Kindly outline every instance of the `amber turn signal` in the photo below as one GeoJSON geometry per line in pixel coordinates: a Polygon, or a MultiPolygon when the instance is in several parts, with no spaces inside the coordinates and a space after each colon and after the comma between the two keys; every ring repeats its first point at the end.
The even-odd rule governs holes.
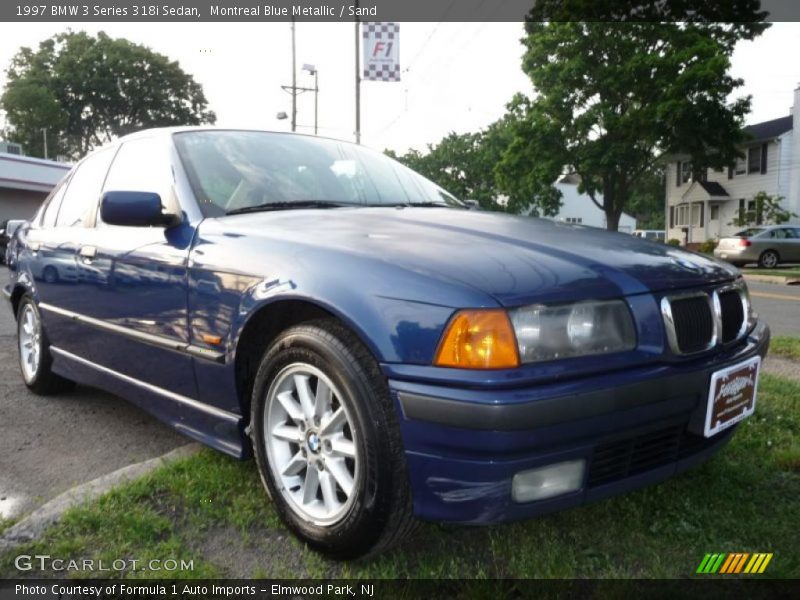
{"type": "Polygon", "coordinates": [[[519,357],[516,339],[506,311],[501,309],[487,309],[483,310],[460,310],[451,320],[440,343],[434,362],[435,366],[475,369],[489,369],[512,368],[519,366],[519,357]]]}

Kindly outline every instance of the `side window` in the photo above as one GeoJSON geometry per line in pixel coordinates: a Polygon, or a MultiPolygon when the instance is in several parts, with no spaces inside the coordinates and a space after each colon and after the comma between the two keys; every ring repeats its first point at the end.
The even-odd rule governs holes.
{"type": "MultiPolygon", "coordinates": [[[[167,196],[172,193],[173,176],[167,144],[162,138],[143,138],[125,142],[120,148],[115,157],[110,169],[102,192],[113,191],[137,191],[158,193],[162,199],[162,203],[166,203],[167,196]]],[[[97,227],[108,227],[109,225],[102,222],[98,206],[97,227]]]]}
{"type": "Polygon", "coordinates": [[[88,211],[94,207],[98,200],[103,180],[113,155],[111,149],[105,149],[91,155],[78,166],[69,183],[56,220],[56,225],[60,227],[82,226],[88,211]]]}
{"type": "Polygon", "coordinates": [[[53,191],[44,205],[42,217],[40,221],[40,227],[55,227],[56,217],[68,184],[68,179],[64,179],[53,191]]]}

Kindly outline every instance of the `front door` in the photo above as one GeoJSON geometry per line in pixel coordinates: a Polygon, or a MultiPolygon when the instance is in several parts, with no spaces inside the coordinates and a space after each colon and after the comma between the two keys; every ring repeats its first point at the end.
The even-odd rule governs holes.
{"type": "MultiPolygon", "coordinates": [[[[194,228],[187,223],[168,229],[161,227],[123,227],[103,223],[98,205],[94,218],[95,224],[76,251],[80,296],[88,300],[80,311],[93,323],[95,333],[85,341],[82,355],[96,363],[140,382],[192,398],[197,396],[191,356],[186,351],[189,341],[187,318],[187,261],[194,228]]],[[[172,193],[173,177],[166,140],[157,138],[139,138],[122,144],[108,172],[103,191],[144,191],[158,193],[163,198],[172,193]]]]}

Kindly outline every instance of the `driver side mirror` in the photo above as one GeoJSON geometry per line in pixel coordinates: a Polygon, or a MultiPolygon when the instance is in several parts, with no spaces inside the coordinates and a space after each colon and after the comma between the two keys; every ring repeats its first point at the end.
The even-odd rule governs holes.
{"type": "Polygon", "coordinates": [[[467,199],[463,200],[463,202],[466,206],[468,210],[480,210],[481,208],[479,203],[478,200],[472,199],[467,199]]]}
{"type": "Polygon", "coordinates": [[[159,194],[147,192],[129,191],[109,191],[104,194],[101,201],[100,215],[103,222],[113,225],[123,226],[146,227],[154,226],[169,227],[175,226],[181,222],[181,216],[164,208],[159,194]]]}

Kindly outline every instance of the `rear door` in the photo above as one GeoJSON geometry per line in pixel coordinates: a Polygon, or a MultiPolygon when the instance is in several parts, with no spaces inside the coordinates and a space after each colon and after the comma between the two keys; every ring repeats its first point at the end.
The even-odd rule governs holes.
{"type": "Polygon", "coordinates": [[[34,283],[45,327],[52,344],[72,352],[76,351],[86,332],[82,325],[70,317],[70,313],[81,312],[87,301],[78,291],[79,274],[77,264],[77,250],[86,240],[91,213],[97,203],[102,185],[113,154],[112,149],[103,149],[89,156],[80,163],[64,187],[56,192],[46,209],[40,224],[33,224],[26,235],[26,252],[30,253],[26,258],[25,263],[34,283]]]}

